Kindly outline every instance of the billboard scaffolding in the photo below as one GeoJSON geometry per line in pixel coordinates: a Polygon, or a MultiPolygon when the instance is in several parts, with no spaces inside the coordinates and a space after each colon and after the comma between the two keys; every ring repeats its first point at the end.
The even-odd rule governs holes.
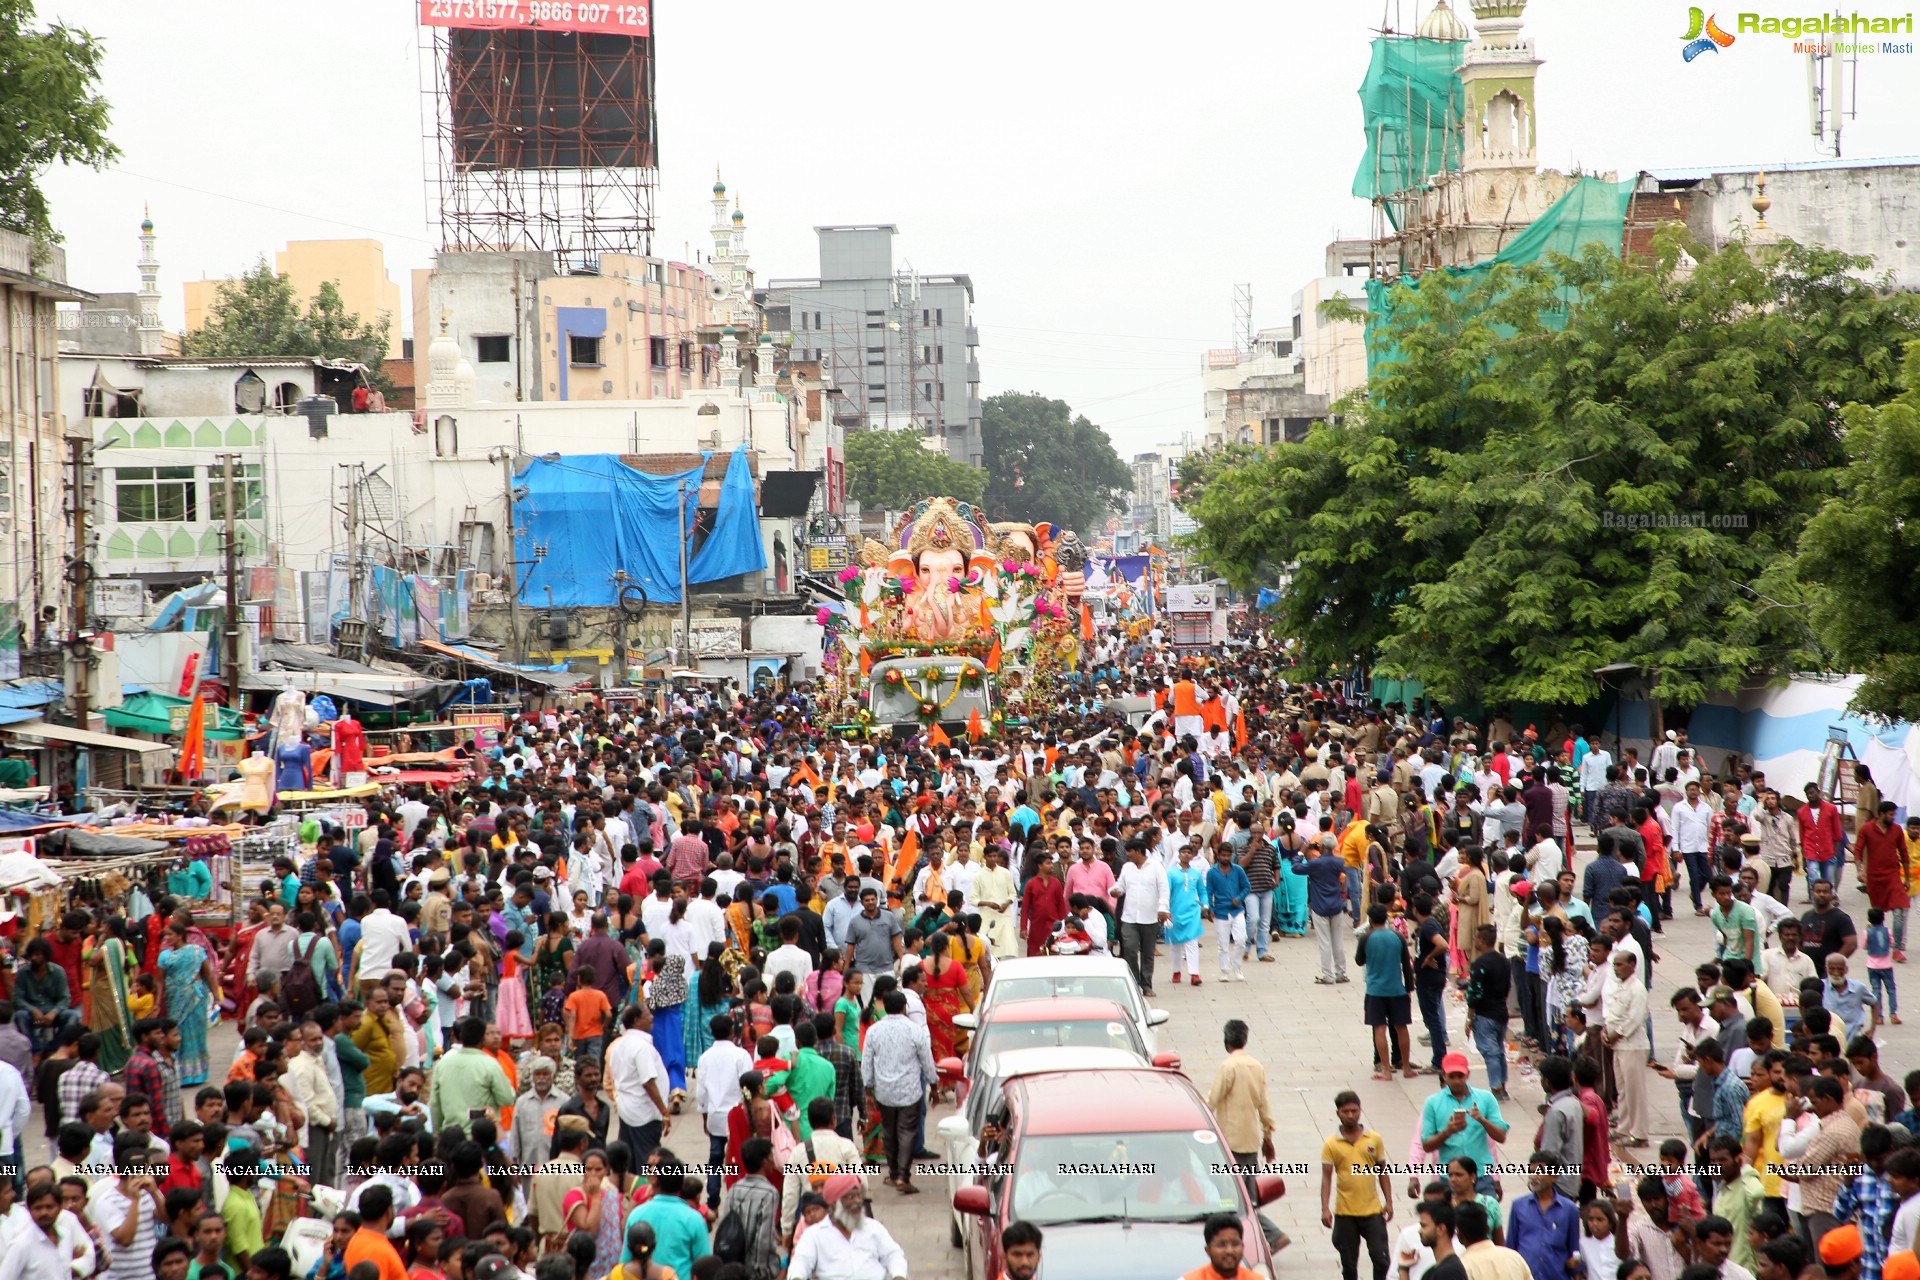
{"type": "Polygon", "coordinates": [[[434,217],[442,250],[552,251],[562,270],[592,270],[603,253],[649,254],[657,157],[652,36],[647,5],[545,4],[532,0],[421,0],[423,92],[429,116],[427,135],[434,217]]]}

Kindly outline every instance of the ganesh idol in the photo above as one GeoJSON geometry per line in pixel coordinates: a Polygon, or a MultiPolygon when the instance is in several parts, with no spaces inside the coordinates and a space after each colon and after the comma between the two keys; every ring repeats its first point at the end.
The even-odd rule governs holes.
{"type": "Polygon", "coordinates": [[[972,505],[942,498],[929,500],[915,507],[902,522],[897,549],[887,565],[893,575],[914,580],[905,602],[905,626],[915,637],[931,643],[956,641],[977,628],[982,594],[978,586],[967,583],[970,575],[979,574],[978,582],[994,571],[994,553],[983,522],[972,505]]]}

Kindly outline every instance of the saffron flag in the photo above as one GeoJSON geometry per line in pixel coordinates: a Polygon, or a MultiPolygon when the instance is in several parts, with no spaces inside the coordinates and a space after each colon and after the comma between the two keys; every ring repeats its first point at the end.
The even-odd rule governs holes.
{"type": "Polygon", "coordinates": [[[997,635],[986,660],[987,670],[996,673],[1001,669],[1003,655],[1000,642],[997,635]]]}
{"type": "Polygon", "coordinates": [[[1094,637],[1094,626],[1089,605],[1083,601],[1080,607],[1080,620],[1081,634],[1083,639],[1090,642],[1094,637]]]}
{"type": "Polygon", "coordinates": [[[892,864],[888,869],[886,879],[890,886],[890,896],[897,899],[904,899],[904,893],[898,882],[898,877],[913,866],[917,856],[918,846],[917,833],[909,827],[899,847],[892,864]]]}
{"type": "Polygon", "coordinates": [[[978,706],[970,711],[967,727],[968,736],[972,741],[977,742],[984,736],[984,728],[978,706]]]}
{"type": "Polygon", "coordinates": [[[942,747],[951,745],[951,739],[939,724],[935,723],[929,729],[927,736],[927,743],[931,746],[942,747]]]}

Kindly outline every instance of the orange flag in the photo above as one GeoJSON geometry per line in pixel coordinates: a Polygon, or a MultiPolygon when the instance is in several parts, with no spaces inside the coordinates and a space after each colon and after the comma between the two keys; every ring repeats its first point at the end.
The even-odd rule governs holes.
{"type": "Polygon", "coordinates": [[[917,856],[918,843],[916,831],[909,828],[897,851],[894,861],[887,873],[887,879],[892,887],[892,897],[903,898],[904,894],[897,882],[897,876],[912,867],[917,856]]]}
{"type": "Polygon", "coordinates": [[[1000,670],[1003,656],[1000,642],[997,635],[986,660],[987,671],[996,673],[1000,670]]]}
{"type": "Polygon", "coordinates": [[[1088,641],[1092,641],[1094,637],[1094,629],[1090,607],[1084,600],[1080,607],[1080,622],[1082,638],[1088,641]]]}
{"type": "Polygon", "coordinates": [[[1045,749],[1045,758],[1047,767],[1050,773],[1054,767],[1058,757],[1059,751],[1057,747],[1050,746],[1045,749]]]}
{"type": "Polygon", "coordinates": [[[1248,742],[1247,733],[1243,709],[1236,709],[1235,717],[1234,730],[1237,746],[1244,749],[1248,742]]]}
{"type": "Polygon", "coordinates": [[[984,736],[984,728],[978,707],[971,709],[968,721],[967,728],[968,735],[971,740],[977,742],[984,736]]]}
{"type": "Polygon", "coordinates": [[[980,600],[979,611],[979,623],[984,628],[991,628],[993,624],[993,617],[987,600],[983,593],[980,600]]]}
{"type": "Polygon", "coordinates": [[[929,729],[927,736],[927,741],[930,746],[942,747],[951,745],[951,739],[939,724],[935,723],[929,729]]]}
{"type": "Polygon", "coordinates": [[[803,783],[811,789],[822,785],[820,777],[810,764],[803,762],[798,769],[794,770],[792,777],[794,781],[803,783]]]}
{"type": "Polygon", "coordinates": [[[873,661],[871,653],[867,650],[863,648],[860,655],[860,669],[863,676],[870,675],[873,661]]]}

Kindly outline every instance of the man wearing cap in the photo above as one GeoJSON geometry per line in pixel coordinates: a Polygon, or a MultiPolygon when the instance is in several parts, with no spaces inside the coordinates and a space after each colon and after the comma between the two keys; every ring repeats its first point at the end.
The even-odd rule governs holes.
{"type": "Polygon", "coordinates": [[[866,1214],[866,1198],[858,1177],[852,1174],[834,1174],[820,1189],[828,1205],[827,1223],[803,1233],[796,1244],[787,1271],[788,1280],[904,1280],[909,1274],[905,1254],[886,1229],[866,1214]]]}
{"type": "Polygon", "coordinates": [[[1420,1132],[1422,1149],[1435,1155],[1435,1162],[1443,1166],[1458,1157],[1470,1157],[1481,1172],[1476,1181],[1476,1190],[1481,1194],[1493,1195],[1497,1185],[1493,1176],[1486,1171],[1492,1163],[1491,1143],[1505,1143],[1509,1131],[1493,1093],[1470,1085],[1470,1062],[1464,1053],[1451,1053],[1442,1058],[1443,1087],[1423,1103],[1420,1132]]]}
{"type": "MultiPolygon", "coordinates": [[[[1818,1237],[1817,1252],[1829,1280],[1859,1280],[1861,1273],[1860,1264],[1864,1249],[1861,1233],[1857,1226],[1850,1224],[1832,1229],[1818,1237]]],[[[1890,1257],[1882,1273],[1883,1280],[1889,1280],[1895,1258],[1890,1257]]]]}

